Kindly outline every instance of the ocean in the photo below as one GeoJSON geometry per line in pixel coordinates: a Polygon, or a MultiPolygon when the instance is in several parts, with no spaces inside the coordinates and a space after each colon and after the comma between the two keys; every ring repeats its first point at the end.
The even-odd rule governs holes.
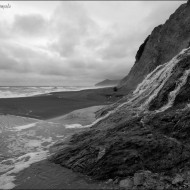
{"type": "MultiPolygon", "coordinates": [[[[7,115],[1,115],[0,118],[0,189],[11,189],[15,188],[22,189],[78,189],[78,188],[85,189],[83,188],[92,189],[100,189],[104,186],[100,183],[93,183],[88,179],[84,181],[84,177],[81,177],[70,170],[54,164],[48,161],[47,158],[54,152],[61,147],[62,143],[71,135],[75,132],[83,130],[79,128],[66,127],[63,121],[65,119],[61,117],[61,120],[47,120],[45,121],[34,119],[17,116],[7,115]]],[[[75,116],[73,115],[68,117],[70,118],[75,116]]]]}
{"type": "Polygon", "coordinates": [[[75,91],[87,89],[94,89],[97,87],[87,86],[0,86],[0,98],[7,98],[22,97],[26,97],[39,95],[44,94],[48,94],[52,92],[70,91],[75,91]]]}
{"type": "MultiPolygon", "coordinates": [[[[74,114],[72,114],[67,117],[68,114],[58,119],[43,120],[31,118],[12,115],[0,115],[0,189],[11,189],[15,188],[28,189],[63,189],[63,187],[67,189],[76,189],[80,187],[82,189],[98,189],[105,188],[105,184],[92,182],[88,179],[84,180],[84,178],[63,167],[56,165],[47,161],[47,158],[60,147],[64,140],[74,133],[79,131],[84,130],[78,123],[74,124],[78,119],[87,124],[94,122],[96,116],[92,115],[93,120],[87,122],[91,116],[89,115],[90,111],[86,108],[88,110],[79,111],[74,114]],[[69,126],[65,121],[69,122],[69,126]],[[74,123],[72,124],[71,119],[74,123]]],[[[94,88],[85,86],[81,87],[70,87],[66,86],[62,87],[41,87],[0,87],[0,98],[29,97],[44,94],[49,94],[53,92],[70,91],[76,91],[86,89],[90,89],[94,88]]],[[[94,107],[92,112],[94,115],[94,111],[99,107],[94,107]]]]}

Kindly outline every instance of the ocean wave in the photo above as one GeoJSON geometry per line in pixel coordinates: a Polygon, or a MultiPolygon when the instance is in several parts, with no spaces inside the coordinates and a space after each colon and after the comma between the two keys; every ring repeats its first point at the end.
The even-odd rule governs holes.
{"type": "MultiPolygon", "coordinates": [[[[15,187],[16,185],[14,184],[15,178],[16,177],[12,175],[18,173],[21,171],[27,168],[32,164],[38,162],[47,158],[48,151],[41,151],[39,152],[31,152],[21,156],[14,160],[13,158],[12,161],[13,163],[14,161],[14,167],[13,165],[9,166],[9,164],[6,169],[9,170],[9,171],[0,176],[0,188],[3,189],[11,189],[15,187]]],[[[5,165],[4,166],[5,168],[5,165]]]]}
{"type": "Polygon", "coordinates": [[[0,87],[0,98],[8,98],[25,97],[37,96],[38,95],[47,94],[47,95],[53,92],[71,91],[76,91],[91,88],[89,87],[79,87],[71,86],[63,87],[55,86],[51,87],[52,86],[48,87],[0,87]]]}

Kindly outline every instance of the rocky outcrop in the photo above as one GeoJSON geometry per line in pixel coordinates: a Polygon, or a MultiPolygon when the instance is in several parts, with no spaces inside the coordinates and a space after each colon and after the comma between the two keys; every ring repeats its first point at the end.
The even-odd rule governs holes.
{"type": "Polygon", "coordinates": [[[107,79],[103,81],[96,84],[94,85],[97,86],[117,86],[119,82],[119,80],[111,80],[107,79]]]}
{"type": "Polygon", "coordinates": [[[54,154],[51,158],[52,161],[75,171],[83,173],[90,176],[95,179],[106,180],[110,179],[119,181],[127,179],[126,181],[121,182],[121,186],[125,186],[144,187],[148,189],[149,185],[144,185],[147,183],[153,183],[155,188],[161,184],[160,177],[156,179],[149,178],[154,181],[154,183],[137,177],[142,175],[138,172],[147,170],[164,178],[170,177],[171,179],[168,187],[175,187],[179,179],[175,180],[175,176],[181,172],[185,172],[190,171],[190,142],[189,138],[190,134],[189,130],[190,122],[190,108],[188,100],[190,84],[189,82],[190,72],[190,48],[184,50],[169,62],[163,65],[158,67],[146,77],[133,93],[130,97],[124,98],[122,103],[115,103],[108,112],[98,119],[84,132],[73,135],[69,143],[65,143],[62,150],[54,154]],[[184,102],[179,100],[184,98],[184,102]],[[132,177],[134,181],[130,181],[132,177]]]}
{"type": "Polygon", "coordinates": [[[125,88],[128,90],[134,90],[139,83],[152,71],[159,65],[163,64],[171,59],[183,49],[188,47],[190,42],[190,11],[189,0],[188,3],[182,5],[178,8],[174,14],[172,14],[165,24],[157,26],[152,32],[151,34],[140,47],[137,53],[136,57],[136,61],[134,65],[128,75],[123,79],[121,81],[119,85],[120,88],[125,88]]]}
{"type": "MultiPolygon", "coordinates": [[[[55,153],[50,159],[52,161],[63,166],[90,176],[94,179],[112,181],[119,184],[121,188],[130,189],[177,189],[190,188],[190,123],[190,101],[189,97],[190,91],[190,47],[183,50],[169,61],[158,65],[154,70],[147,75],[134,91],[112,105],[98,113],[99,117],[95,122],[88,126],[86,131],[73,135],[69,142],[65,142],[62,149],[55,153]]],[[[143,59],[145,51],[152,51],[147,49],[149,43],[150,46],[151,35],[147,42],[145,42],[138,54],[139,62],[143,59]]],[[[183,15],[187,14],[186,9],[183,4],[176,12],[183,15]]],[[[166,56],[160,57],[157,61],[166,59],[166,56]]],[[[176,18],[175,14],[170,18],[176,18]]],[[[157,28],[158,31],[162,30],[157,28]]]]}
{"type": "MultiPolygon", "coordinates": [[[[154,173],[161,172],[170,172],[174,168],[178,169],[178,170],[186,164],[190,158],[190,149],[181,142],[157,131],[155,132],[152,127],[147,123],[151,121],[149,119],[145,125],[140,122],[142,118],[137,118],[117,125],[113,128],[104,130],[98,128],[89,130],[89,131],[73,136],[68,147],[54,155],[52,159],[56,163],[58,163],[75,171],[83,173],[93,177],[93,178],[98,179],[105,180],[118,178],[121,179],[135,174],[137,171],[147,169],[154,173]],[[104,154],[99,157],[99,156],[103,149],[104,154]]],[[[183,124],[179,122],[179,127],[183,124]]],[[[183,116],[181,120],[185,120],[183,116]]],[[[177,131],[173,131],[174,135],[177,131]]],[[[157,125],[161,124],[158,121],[157,125]]],[[[173,114],[168,117],[174,116],[173,114]]],[[[180,114],[184,116],[184,113],[180,114]]]]}
{"type": "Polygon", "coordinates": [[[165,189],[170,190],[189,189],[190,183],[190,172],[186,172],[174,175],[175,176],[164,176],[157,173],[152,173],[151,171],[147,170],[143,170],[134,174],[134,176],[130,177],[127,178],[120,181],[119,186],[127,190],[167,190],[165,189]]]}
{"type": "Polygon", "coordinates": [[[139,47],[139,50],[137,52],[136,57],[135,55],[136,61],[139,61],[143,53],[145,48],[150,36],[148,36],[145,40],[143,44],[139,47]]]}
{"type": "Polygon", "coordinates": [[[190,6],[190,0],[187,1],[187,6],[190,6]]]}

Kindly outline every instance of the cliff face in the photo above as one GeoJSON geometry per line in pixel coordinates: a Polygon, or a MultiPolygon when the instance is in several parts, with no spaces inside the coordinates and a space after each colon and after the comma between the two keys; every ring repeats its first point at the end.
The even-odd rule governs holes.
{"type": "Polygon", "coordinates": [[[111,179],[116,182],[120,181],[120,185],[129,189],[184,189],[190,188],[190,103],[190,47],[185,49],[171,57],[176,51],[179,52],[181,48],[189,46],[189,35],[181,30],[187,31],[190,30],[189,19],[190,11],[188,5],[182,5],[170,19],[166,22],[165,26],[160,26],[153,31],[155,37],[148,37],[140,48],[136,57],[138,60],[131,72],[138,72],[130,75],[133,79],[136,76],[140,76],[142,81],[133,92],[129,94],[121,100],[106,108],[95,122],[85,128],[85,132],[73,135],[69,142],[64,142],[61,150],[54,154],[51,158],[52,161],[75,171],[83,173],[90,176],[95,179],[107,180],[111,179]],[[140,68],[139,64],[143,64],[145,60],[151,60],[156,60],[150,63],[146,66],[140,68]],[[155,36],[156,34],[159,47],[155,46],[151,50],[152,41],[156,41],[155,36]],[[166,34],[160,34],[164,27],[166,34]],[[169,38],[167,32],[173,35],[169,38]],[[181,22],[184,24],[177,26],[176,21],[179,25],[181,22]],[[149,73],[145,78],[144,73],[149,73]],[[162,40],[163,44],[158,42],[162,40]],[[144,52],[150,52],[146,55],[144,52]],[[179,38],[181,41],[176,42],[179,38]],[[177,31],[173,31],[175,27],[177,31]],[[166,62],[162,63],[164,59],[166,62]],[[165,46],[166,52],[164,50],[165,46]]]}
{"type": "MultiPolygon", "coordinates": [[[[152,182],[148,186],[146,180],[142,182],[140,188],[149,189],[160,189],[156,187],[161,185],[163,190],[166,186],[170,189],[180,189],[185,182],[189,184],[190,180],[185,181],[183,178],[180,184],[173,184],[173,179],[175,182],[175,175],[185,176],[187,172],[190,172],[190,132],[189,128],[190,124],[190,100],[189,96],[190,88],[190,48],[182,50],[183,51],[168,62],[159,66],[148,75],[130,96],[123,98],[123,102],[115,104],[107,113],[98,119],[93,124],[84,127],[89,127],[86,131],[73,136],[69,143],[63,143],[63,149],[52,156],[52,161],[74,170],[88,175],[94,178],[103,180],[114,179],[120,180],[124,178],[135,181],[135,176],[140,172],[147,170],[156,181],[152,182]],[[161,180],[169,177],[169,183],[161,180]]],[[[133,186],[138,189],[138,185],[133,186]]]]}
{"type": "Polygon", "coordinates": [[[158,26],[153,30],[151,34],[140,47],[137,53],[136,57],[136,61],[129,74],[125,78],[120,81],[119,87],[125,88],[129,89],[134,90],[139,83],[145,78],[147,74],[154,70],[158,65],[161,65],[173,58],[176,55],[183,49],[188,47],[190,44],[190,4],[188,0],[188,3],[182,5],[178,8],[174,14],[172,14],[165,24],[158,26]]]}

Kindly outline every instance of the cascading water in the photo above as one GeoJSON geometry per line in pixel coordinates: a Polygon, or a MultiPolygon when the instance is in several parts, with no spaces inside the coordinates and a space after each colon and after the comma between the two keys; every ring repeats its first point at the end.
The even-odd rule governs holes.
{"type": "Polygon", "coordinates": [[[156,112],[160,112],[164,111],[173,105],[174,102],[176,97],[178,94],[181,88],[182,87],[186,84],[188,76],[190,75],[190,69],[188,70],[186,70],[182,76],[182,77],[179,78],[177,86],[173,91],[169,93],[168,97],[168,101],[166,105],[165,105],[156,112]]]}
{"type": "MultiPolygon", "coordinates": [[[[164,67],[156,73],[154,71],[147,76],[143,81],[137,88],[134,92],[134,97],[138,97],[138,100],[136,101],[139,101],[139,99],[146,96],[147,99],[146,100],[141,106],[142,109],[148,109],[149,105],[150,102],[156,97],[163,87],[164,85],[172,74],[172,72],[175,66],[183,59],[185,55],[190,55],[190,49],[185,49],[181,51],[181,53],[176,56],[170,61],[164,64],[164,67]],[[155,75],[152,75],[152,73],[155,73],[155,75]]],[[[183,77],[182,78],[183,80],[183,77]]],[[[180,79],[181,81],[181,78],[180,79]]]]}
{"type": "MultiPolygon", "coordinates": [[[[166,63],[163,65],[159,66],[153,71],[149,74],[147,76],[137,87],[135,91],[133,92],[133,96],[126,102],[120,105],[119,108],[123,107],[124,105],[128,105],[131,107],[137,107],[137,106],[142,110],[147,110],[149,106],[149,103],[156,97],[163,87],[164,85],[171,76],[174,68],[181,60],[190,55],[190,48],[181,51],[181,53],[176,56],[170,61],[166,63]],[[141,101],[144,100],[144,102],[141,101]]],[[[186,82],[190,72],[189,70],[183,72],[185,73],[178,80],[178,84],[174,90],[169,94],[168,102],[166,106],[164,106],[166,109],[173,105],[173,103],[177,94],[181,88],[186,82]]]]}
{"type": "MultiPolygon", "coordinates": [[[[177,56],[176,56],[171,60],[168,62],[164,64],[159,66],[149,74],[147,76],[137,87],[136,89],[133,93],[131,98],[130,98],[126,101],[107,113],[107,114],[99,118],[94,122],[90,125],[82,126],[80,127],[91,127],[95,125],[101,121],[107,118],[113,114],[121,110],[122,109],[133,109],[137,111],[149,112],[148,111],[149,105],[152,100],[156,98],[158,94],[162,89],[165,84],[171,76],[174,68],[181,60],[190,55],[190,48],[182,50],[177,56]]],[[[158,110],[156,112],[166,111],[165,110],[172,106],[175,99],[182,86],[186,84],[187,79],[190,74],[190,69],[185,71],[184,71],[183,75],[178,79],[178,83],[173,91],[168,94],[168,102],[162,107],[158,110]]]]}

